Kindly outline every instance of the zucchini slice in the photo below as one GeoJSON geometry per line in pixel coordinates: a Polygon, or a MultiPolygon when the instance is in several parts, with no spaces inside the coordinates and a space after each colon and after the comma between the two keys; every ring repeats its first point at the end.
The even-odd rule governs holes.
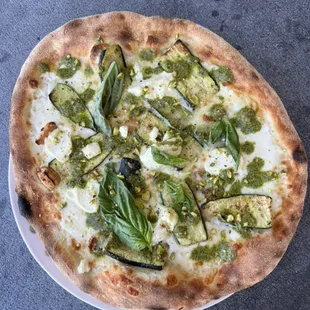
{"type": "Polygon", "coordinates": [[[207,71],[200,63],[198,58],[192,55],[188,48],[179,40],[160,58],[160,66],[167,72],[175,72],[176,76],[175,78],[176,88],[187,101],[191,104],[193,108],[207,105],[210,98],[218,92],[218,87],[213,79],[209,75],[207,71]]]}
{"type": "Polygon", "coordinates": [[[174,235],[180,245],[185,246],[193,244],[207,240],[207,233],[201,216],[200,211],[193,194],[189,187],[186,183],[175,180],[168,176],[163,174],[157,179],[157,186],[163,187],[162,198],[165,206],[173,208],[178,215],[178,222],[175,226],[173,232],[174,235]]]}
{"type": "Polygon", "coordinates": [[[75,123],[83,127],[91,128],[91,129],[95,130],[94,123],[92,117],[85,104],[78,94],[77,94],[73,88],[66,84],[58,83],[49,95],[50,100],[60,113],[64,116],[68,118],[75,123]]]}
{"type": "Polygon", "coordinates": [[[154,143],[150,140],[150,134],[154,127],[158,128],[160,135],[163,136],[164,132],[168,129],[168,125],[166,125],[164,121],[157,117],[156,115],[149,111],[148,111],[143,115],[141,115],[140,122],[140,124],[137,130],[138,135],[147,143],[150,144],[154,143]]]}
{"type": "Polygon", "coordinates": [[[66,183],[77,182],[81,179],[81,177],[92,171],[94,169],[109,155],[111,151],[110,144],[108,139],[103,133],[98,133],[94,135],[87,139],[79,139],[73,140],[73,144],[76,148],[72,153],[69,160],[64,163],[61,163],[55,159],[50,162],[49,166],[57,172],[60,176],[63,181],[64,179],[66,183]],[[99,144],[101,151],[101,153],[93,158],[87,159],[82,152],[82,148],[87,145],[94,142],[99,144]]]}
{"type": "Polygon", "coordinates": [[[162,97],[164,98],[158,99],[160,98],[150,100],[150,98],[148,101],[154,109],[158,111],[164,118],[168,120],[171,125],[175,128],[179,130],[182,130],[188,126],[191,112],[183,107],[179,103],[175,98],[167,96],[162,97]]]}
{"type": "Polygon", "coordinates": [[[158,244],[152,248],[152,251],[145,249],[141,251],[135,251],[131,249],[122,243],[117,236],[113,234],[113,238],[107,245],[103,253],[108,256],[121,262],[129,265],[158,270],[162,270],[164,264],[167,257],[167,250],[164,245],[158,244]]]}
{"type": "Polygon", "coordinates": [[[209,220],[217,216],[221,221],[225,222],[234,226],[238,226],[244,228],[255,228],[259,229],[270,228],[272,225],[272,198],[267,196],[257,195],[241,195],[233,197],[225,198],[209,202],[204,206],[203,211],[204,216],[209,220]]]}

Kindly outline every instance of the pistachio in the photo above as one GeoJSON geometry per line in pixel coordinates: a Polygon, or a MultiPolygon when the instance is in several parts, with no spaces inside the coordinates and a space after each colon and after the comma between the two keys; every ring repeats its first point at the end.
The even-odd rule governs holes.
{"type": "Polygon", "coordinates": [[[41,132],[39,138],[34,142],[39,145],[43,145],[45,140],[49,135],[49,134],[57,128],[57,125],[53,122],[48,122],[41,130],[41,132]]]}
{"type": "Polygon", "coordinates": [[[44,186],[51,190],[53,190],[60,182],[60,178],[57,172],[52,169],[48,167],[41,167],[37,169],[37,175],[40,180],[44,186]]]}

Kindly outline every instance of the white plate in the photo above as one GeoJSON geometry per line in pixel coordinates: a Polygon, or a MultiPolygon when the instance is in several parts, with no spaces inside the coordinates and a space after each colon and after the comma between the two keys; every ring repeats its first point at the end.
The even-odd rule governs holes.
{"type": "MultiPolygon", "coordinates": [[[[94,298],[90,295],[86,293],[81,290],[70,281],[57,267],[51,258],[45,254],[45,249],[43,245],[36,234],[31,232],[29,224],[25,218],[20,215],[18,206],[17,201],[17,196],[15,192],[15,182],[11,158],[10,156],[8,177],[9,183],[9,188],[11,205],[13,210],[14,217],[21,235],[24,241],[30,252],[35,259],[39,264],[55,282],[59,284],[63,288],[70,293],[79,299],[99,309],[106,310],[119,310],[119,308],[112,307],[94,298]]],[[[208,303],[204,306],[195,310],[202,310],[210,307],[220,302],[230,296],[230,295],[224,297],[217,300],[212,301],[208,303]]]]}

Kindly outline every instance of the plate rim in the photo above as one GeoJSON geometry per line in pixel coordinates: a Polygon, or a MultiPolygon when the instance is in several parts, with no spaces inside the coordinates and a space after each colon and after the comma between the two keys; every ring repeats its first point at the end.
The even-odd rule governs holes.
{"type": "MultiPolygon", "coordinates": [[[[39,253],[37,253],[38,249],[34,249],[34,248],[30,241],[25,229],[21,226],[26,225],[21,222],[28,221],[20,215],[17,200],[17,195],[15,191],[15,179],[13,166],[12,161],[12,157],[11,153],[9,157],[8,178],[8,182],[10,202],[15,222],[18,228],[18,230],[27,248],[35,260],[44,271],[60,286],[66,291],[78,299],[84,302],[89,305],[101,310],[118,310],[122,308],[113,307],[101,301],[96,299],[90,295],[84,292],[79,288],[64,274],[60,271],[53,260],[49,257],[49,263],[45,262],[43,258],[40,257],[39,253]],[[57,275],[53,274],[53,270],[51,270],[47,265],[52,264],[52,269],[56,269],[55,273],[56,271],[60,273],[57,275]]],[[[204,310],[213,306],[230,297],[234,293],[224,296],[219,299],[211,301],[199,308],[194,310],[204,310]]],[[[39,243],[43,250],[43,255],[47,255],[45,253],[44,246],[41,242],[36,234],[33,234],[39,243]]],[[[29,230],[28,234],[31,233],[28,227],[27,229],[29,230]]],[[[29,227],[31,225],[27,222],[29,227]]]]}

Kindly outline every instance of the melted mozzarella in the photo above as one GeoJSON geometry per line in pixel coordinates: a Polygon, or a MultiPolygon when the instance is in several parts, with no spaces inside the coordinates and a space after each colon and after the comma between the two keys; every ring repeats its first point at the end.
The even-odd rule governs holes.
{"type": "Polygon", "coordinates": [[[68,189],[66,193],[66,197],[72,201],[73,203],[84,211],[88,213],[93,213],[97,211],[98,209],[98,198],[97,198],[99,190],[99,184],[96,180],[90,179],[87,183],[85,187],[86,188],[79,188],[77,187],[68,189]]]}
{"type": "Polygon", "coordinates": [[[57,159],[59,162],[63,163],[68,160],[72,149],[72,145],[71,136],[69,132],[64,130],[57,129],[52,132],[49,135],[45,140],[45,144],[44,142],[46,152],[52,157],[57,159]]]}
{"type": "Polygon", "coordinates": [[[80,274],[85,273],[90,271],[90,267],[88,261],[89,260],[83,259],[80,262],[79,267],[78,265],[77,272],[80,274]]]}
{"type": "Polygon", "coordinates": [[[216,175],[220,173],[220,170],[234,167],[235,163],[232,157],[225,148],[217,148],[215,149],[207,150],[206,154],[205,155],[205,160],[204,167],[206,171],[207,172],[213,175],[216,175]]]}

